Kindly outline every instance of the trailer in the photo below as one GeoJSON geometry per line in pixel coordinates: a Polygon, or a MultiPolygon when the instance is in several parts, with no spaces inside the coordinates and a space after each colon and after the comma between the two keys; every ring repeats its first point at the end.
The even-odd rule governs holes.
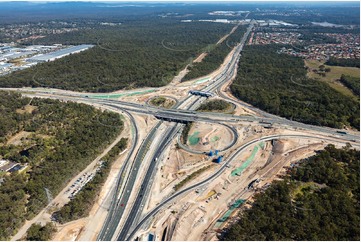
{"type": "Polygon", "coordinates": [[[248,187],[248,190],[252,188],[253,188],[255,183],[258,182],[258,179],[256,179],[254,180],[249,183],[247,189],[248,187]]]}
{"type": "Polygon", "coordinates": [[[344,135],[348,133],[344,131],[336,131],[337,133],[344,134],[344,135]]]}
{"type": "Polygon", "coordinates": [[[206,98],[214,96],[214,94],[210,92],[206,92],[202,91],[201,91],[192,90],[188,92],[192,95],[196,95],[199,96],[208,97],[206,98]]]}
{"type": "Polygon", "coordinates": [[[271,125],[273,124],[270,122],[268,122],[263,120],[259,122],[260,124],[271,125]]]}

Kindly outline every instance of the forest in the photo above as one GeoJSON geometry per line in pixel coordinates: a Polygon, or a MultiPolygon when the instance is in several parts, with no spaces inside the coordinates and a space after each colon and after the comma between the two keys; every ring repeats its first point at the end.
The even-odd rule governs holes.
{"type": "Polygon", "coordinates": [[[47,241],[51,240],[52,236],[56,231],[56,229],[55,225],[50,222],[48,222],[43,226],[39,224],[32,224],[30,228],[28,229],[26,239],[28,241],[47,241]]]}
{"type": "Polygon", "coordinates": [[[96,200],[99,194],[102,187],[108,176],[112,164],[118,157],[120,152],[126,148],[127,143],[127,139],[123,138],[109,151],[109,153],[102,158],[103,163],[101,168],[97,172],[92,180],[86,184],[78,194],[77,193],[74,199],[73,199],[59,210],[53,214],[53,218],[60,223],[64,223],[84,217],[88,216],[90,211],[96,200]]]}
{"type": "Polygon", "coordinates": [[[187,122],[182,131],[182,140],[183,144],[186,144],[188,139],[189,132],[193,124],[193,122],[187,122]]]}
{"type": "Polygon", "coordinates": [[[78,91],[101,92],[108,92],[121,89],[127,89],[141,87],[157,87],[166,85],[182,69],[194,58],[215,43],[232,29],[233,25],[218,23],[197,22],[183,23],[175,20],[151,19],[140,19],[136,21],[130,21],[117,26],[100,26],[89,29],[55,35],[50,35],[37,41],[36,44],[46,44],[61,43],[67,45],[75,45],[85,43],[95,45],[90,49],[77,54],[73,54],[51,62],[41,63],[35,66],[0,77],[0,87],[50,87],[78,91]]]}
{"type": "MultiPolygon", "coordinates": [[[[299,24],[305,26],[309,26],[313,27],[311,22],[327,22],[335,24],[346,25],[355,25],[357,29],[359,25],[360,11],[359,7],[355,7],[352,3],[348,4],[344,4],[347,2],[333,2],[332,5],[322,5],[325,3],[315,2],[307,6],[305,5],[297,5],[303,3],[295,3],[290,9],[290,5],[282,3],[278,5],[269,6],[269,9],[265,11],[252,11],[248,17],[255,19],[271,19],[285,21],[291,23],[299,24]]],[[[342,28],[327,28],[330,29],[344,29],[342,28]]]]}
{"type": "Polygon", "coordinates": [[[346,75],[342,75],[340,79],[340,82],[346,86],[347,88],[351,89],[354,94],[358,96],[360,96],[360,79],[358,78],[353,77],[346,75]]]}
{"type": "Polygon", "coordinates": [[[361,68],[360,67],[360,59],[346,59],[330,57],[325,64],[327,65],[334,66],[355,67],[361,68]]]}
{"type": "Polygon", "coordinates": [[[208,101],[207,102],[200,105],[198,109],[197,107],[197,111],[204,111],[208,112],[213,111],[223,111],[227,110],[230,106],[231,105],[227,102],[221,99],[217,99],[208,101]]]}
{"type": "Polygon", "coordinates": [[[182,79],[182,81],[186,81],[207,75],[219,68],[223,62],[225,58],[230,52],[234,46],[238,44],[246,31],[246,27],[242,26],[239,26],[234,33],[229,36],[220,44],[211,46],[210,48],[206,50],[207,54],[201,62],[193,63],[188,67],[189,71],[182,79]]]}
{"type": "Polygon", "coordinates": [[[301,58],[275,53],[281,47],[277,45],[268,45],[266,46],[247,46],[242,53],[242,59],[248,61],[240,61],[237,76],[231,86],[231,90],[234,96],[263,110],[289,119],[309,124],[327,126],[335,128],[344,128],[345,125],[359,130],[359,115],[360,117],[359,103],[333,89],[325,83],[309,79],[306,76],[307,71],[301,58]]]}
{"type": "Polygon", "coordinates": [[[276,240],[301,241],[360,241],[360,176],[359,172],[360,166],[360,152],[347,146],[341,149],[337,149],[332,145],[328,145],[324,150],[318,151],[316,155],[300,162],[282,181],[274,181],[266,191],[255,195],[255,200],[250,209],[244,209],[240,214],[237,222],[224,231],[221,239],[229,241],[245,241],[249,240],[268,241],[276,240]]]}
{"type": "Polygon", "coordinates": [[[98,110],[88,105],[69,102],[63,102],[47,99],[25,98],[15,93],[0,91],[0,158],[28,166],[25,171],[9,173],[0,173],[0,177],[5,178],[0,187],[0,240],[7,240],[13,235],[26,219],[32,219],[48,202],[47,191],[54,196],[59,193],[71,178],[82,170],[108,145],[113,141],[123,128],[123,123],[118,114],[98,110]],[[20,135],[17,141],[14,140],[15,135],[20,135]]]}

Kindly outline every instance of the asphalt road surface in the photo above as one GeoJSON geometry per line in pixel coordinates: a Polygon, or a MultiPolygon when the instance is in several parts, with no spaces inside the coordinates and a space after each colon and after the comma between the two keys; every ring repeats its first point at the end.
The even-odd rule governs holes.
{"type": "Polygon", "coordinates": [[[175,136],[182,128],[182,124],[174,123],[167,126],[162,133],[157,129],[163,124],[162,120],[175,121],[191,121],[234,124],[245,123],[257,123],[261,125],[269,126],[308,130],[318,132],[330,137],[321,139],[335,141],[335,137],[342,142],[359,142],[359,134],[349,132],[345,134],[340,133],[340,130],[324,127],[309,125],[285,119],[265,112],[245,103],[229,98],[222,93],[220,88],[233,77],[244,45],[253,27],[252,22],[238,45],[234,50],[232,57],[226,67],[201,91],[217,92],[220,97],[233,103],[241,105],[258,113],[262,117],[250,116],[238,116],[223,114],[198,112],[194,111],[206,98],[198,96],[188,96],[179,102],[172,109],[168,109],[116,100],[98,99],[89,97],[82,94],[70,94],[60,91],[53,92],[36,90],[33,94],[27,89],[8,89],[6,90],[25,91],[24,95],[58,99],[86,103],[93,105],[98,105],[111,110],[121,110],[128,115],[135,130],[134,140],[131,149],[119,174],[113,193],[112,199],[107,218],[97,240],[111,240],[115,238],[119,240],[132,239],[136,233],[147,220],[153,216],[165,205],[177,197],[211,181],[222,173],[229,162],[247,147],[258,142],[281,138],[320,138],[320,135],[282,135],[268,136],[251,141],[243,145],[226,161],[222,165],[219,170],[206,179],[172,195],[154,208],[139,221],[143,209],[144,203],[147,199],[152,183],[152,178],[158,163],[159,158],[175,136]],[[152,115],[161,119],[151,131],[141,145],[134,157],[135,148],[138,143],[138,129],[133,117],[129,112],[152,115]],[[134,187],[136,179],[140,179],[139,174],[139,169],[149,148],[153,140],[161,140],[153,154],[151,155],[140,187],[134,187]],[[132,193],[136,194],[134,201],[129,201],[132,193]],[[124,213],[127,206],[128,215],[124,213]],[[116,234],[119,229],[120,233],[116,234]]]}

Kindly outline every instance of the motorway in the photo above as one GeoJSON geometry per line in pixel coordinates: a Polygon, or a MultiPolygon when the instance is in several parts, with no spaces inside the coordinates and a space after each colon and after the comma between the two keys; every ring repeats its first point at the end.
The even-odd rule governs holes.
{"type": "MultiPolygon", "coordinates": [[[[244,144],[240,147],[232,154],[228,160],[224,161],[220,168],[213,174],[202,181],[188,187],[172,195],[161,202],[154,208],[143,217],[143,218],[129,235],[126,240],[132,240],[136,233],[142,226],[146,221],[152,217],[158,212],[167,204],[176,198],[186,193],[206,184],[212,181],[216,178],[223,173],[227,166],[242,152],[248,148],[248,147],[257,143],[285,138],[299,138],[308,139],[310,138],[330,141],[335,142],[335,139],[323,138],[318,137],[320,136],[312,135],[274,135],[270,136],[266,136],[261,138],[254,139],[244,144]]],[[[344,141],[339,141],[340,143],[344,143],[344,141]]]]}
{"type": "MultiPolygon", "coordinates": [[[[130,232],[135,230],[131,230],[133,224],[137,225],[137,221],[142,211],[144,206],[143,201],[145,201],[145,195],[149,193],[149,190],[152,186],[152,182],[151,178],[160,157],[177,132],[179,132],[181,127],[179,124],[172,124],[165,133],[164,137],[161,143],[158,147],[151,159],[150,164],[148,168],[140,189],[136,197],[135,201],[129,214],[126,220],[120,233],[117,238],[118,241],[124,240],[128,237],[130,232]]],[[[238,61],[239,57],[239,53],[243,46],[250,32],[253,27],[251,24],[246,33],[241,41],[241,48],[237,48],[232,57],[231,63],[234,65],[228,65],[226,69],[219,76],[214,82],[203,89],[202,91],[210,91],[214,90],[219,86],[223,84],[227,79],[227,75],[225,73],[235,67],[235,66],[238,61]]],[[[189,96],[177,105],[178,108],[182,108],[186,110],[195,110],[200,103],[205,99],[201,97],[189,96]],[[190,102],[190,104],[186,104],[190,102]]],[[[156,115],[157,117],[163,114],[157,111],[156,115]]],[[[191,112],[191,116],[195,114],[191,112]]],[[[173,116],[169,117],[173,119],[173,116]]]]}
{"type": "MultiPolygon", "coordinates": [[[[113,197],[112,205],[109,211],[107,218],[101,231],[98,237],[99,240],[112,240],[122,218],[130,197],[137,189],[133,186],[139,174],[139,169],[151,143],[157,134],[163,136],[163,140],[154,153],[142,184],[132,208],[132,211],[125,221],[124,226],[119,235],[118,239],[125,238],[133,223],[135,218],[139,217],[141,211],[140,206],[144,199],[142,195],[149,191],[143,191],[151,187],[149,181],[157,162],[154,162],[161,154],[182,126],[178,124],[172,125],[163,133],[157,132],[157,129],[162,125],[163,121],[160,121],[151,131],[140,147],[132,163],[131,158],[138,140],[138,133],[137,128],[135,139],[126,161],[119,174],[113,197]]],[[[170,120],[200,121],[213,122],[220,122],[222,117],[220,115],[217,119],[195,115],[195,111],[185,111],[181,114],[177,114],[179,109],[174,109],[169,113],[170,110],[151,107],[132,103],[110,100],[92,99],[87,96],[77,95],[72,95],[61,93],[51,92],[45,91],[38,91],[35,96],[60,99],[66,101],[74,101],[100,105],[111,110],[115,109],[154,115],[158,117],[170,120]]],[[[239,53],[243,46],[253,26],[250,25],[239,46],[235,48],[231,61],[227,66],[209,86],[203,89],[203,91],[212,91],[225,82],[229,76],[228,73],[233,73],[233,68],[237,65],[239,58],[239,53]]],[[[185,110],[195,110],[200,103],[206,99],[202,97],[188,96],[181,102],[177,103],[176,108],[181,108],[185,110]]],[[[24,94],[31,96],[28,89],[24,94]]],[[[229,119],[223,119],[223,121],[229,121],[229,119]]],[[[132,123],[135,120],[131,117],[132,123]]],[[[16,89],[16,91],[21,91],[21,89],[16,89]]],[[[133,124],[135,128],[137,124],[133,124]]]]}
{"type": "MultiPolygon", "coordinates": [[[[340,130],[324,127],[309,125],[285,119],[262,111],[242,102],[230,98],[222,93],[221,89],[224,84],[231,80],[235,73],[242,49],[253,27],[252,21],[240,42],[234,49],[231,59],[225,67],[202,91],[215,92],[222,98],[252,110],[261,115],[261,117],[253,116],[240,116],[212,113],[196,112],[194,111],[206,98],[190,95],[178,103],[171,109],[167,109],[115,100],[91,98],[82,94],[67,94],[60,91],[53,92],[45,91],[37,91],[33,93],[27,89],[24,95],[59,99],[66,101],[81,102],[102,107],[111,110],[126,112],[135,130],[132,147],[120,172],[113,192],[111,205],[104,225],[98,236],[98,240],[131,240],[147,220],[153,216],[164,206],[175,198],[197,187],[205,184],[219,176],[224,170],[226,165],[230,162],[241,152],[246,148],[258,142],[282,138],[319,138],[319,132],[324,135],[323,140],[338,140],[343,143],[347,141],[354,143],[359,140],[359,135],[355,133],[339,134],[340,130]],[[160,159],[163,153],[176,135],[181,131],[183,125],[175,122],[166,125],[163,120],[172,121],[183,121],[219,123],[226,123],[234,125],[246,123],[250,124],[256,123],[267,126],[313,131],[318,134],[302,135],[280,135],[268,136],[254,140],[242,145],[228,160],[223,163],[219,170],[203,181],[186,188],[166,199],[150,211],[145,217],[141,218],[143,208],[151,188],[154,174],[160,159]],[[139,141],[137,125],[130,112],[142,114],[153,115],[161,120],[154,126],[142,143],[138,151],[134,154],[139,141]],[[154,140],[162,139],[153,151],[149,149],[154,140]],[[145,170],[143,177],[141,172],[143,165],[145,170]],[[142,184],[137,188],[135,184],[142,184]],[[129,201],[134,197],[134,202],[129,201]]],[[[13,89],[17,91],[25,91],[21,89],[13,89]]]]}
{"type": "MultiPolygon", "coordinates": [[[[123,183],[124,187],[121,194],[118,189],[114,195],[115,199],[112,207],[107,216],[107,218],[99,235],[98,236],[98,240],[110,241],[112,239],[125,210],[126,206],[125,206],[128,202],[131,192],[136,181],[137,176],[142,160],[143,156],[147,151],[148,145],[154,138],[154,136],[161,123],[159,122],[150,132],[141,145],[135,156],[135,158],[131,164],[129,169],[125,170],[122,174],[118,179],[118,185],[122,179],[122,178],[127,177],[123,183]]],[[[133,154],[134,150],[129,154],[133,154]]]]}
{"type": "MultiPolygon", "coordinates": [[[[250,109],[258,113],[262,113],[263,117],[253,116],[239,116],[227,114],[210,113],[202,112],[197,112],[189,110],[179,109],[165,109],[145,105],[114,100],[104,100],[92,98],[76,97],[66,95],[54,94],[49,95],[49,94],[40,92],[32,94],[23,94],[28,96],[35,97],[53,98],[68,101],[73,101],[86,103],[94,105],[100,105],[105,108],[112,110],[116,109],[120,109],[141,114],[153,115],[159,118],[171,121],[181,121],[202,122],[217,123],[224,122],[236,124],[241,122],[254,123],[258,123],[265,126],[271,125],[275,127],[296,128],[296,129],[311,130],[317,132],[326,133],[330,135],[339,135],[338,131],[342,131],[337,129],[325,127],[306,124],[290,120],[274,115],[266,113],[248,104],[235,100],[223,95],[221,97],[250,109]]],[[[354,135],[350,132],[343,135],[345,139],[351,140],[358,140],[359,136],[355,131],[354,135]]],[[[178,106],[188,100],[195,96],[188,96],[188,98],[180,102],[178,106]]],[[[21,89],[16,89],[17,91],[21,91],[21,89]]],[[[200,102],[197,98],[196,101],[200,102]]]]}
{"type": "MultiPolygon", "coordinates": [[[[150,160],[150,164],[147,169],[140,188],[130,211],[116,240],[125,240],[128,236],[133,224],[136,223],[140,216],[144,206],[145,197],[149,192],[149,190],[152,186],[152,180],[151,179],[160,157],[173,138],[180,130],[182,126],[176,123],[169,126],[164,132],[162,142],[157,147],[150,160]]],[[[233,74],[233,69],[237,65],[239,58],[239,54],[249,34],[253,27],[252,23],[243,37],[240,44],[234,52],[231,62],[232,65],[228,64],[226,69],[217,76],[214,82],[203,89],[202,91],[210,91],[214,90],[228,80],[229,72],[233,74]]],[[[137,155],[134,167],[134,169],[131,169],[130,179],[127,183],[125,190],[135,192],[137,190],[134,188],[135,180],[139,172],[139,168],[146,152],[146,148],[149,147],[149,142],[145,142],[140,149],[141,150],[137,155]]],[[[200,103],[205,99],[201,97],[189,96],[175,106],[178,108],[182,108],[186,110],[195,110],[200,103]]],[[[111,231],[104,236],[102,234],[97,238],[100,240],[109,240],[112,233],[116,233],[114,227],[120,225],[118,224],[113,223],[102,231],[111,231]]],[[[174,115],[166,116],[161,112],[157,111],[155,116],[174,120],[174,115]]],[[[124,204],[128,204],[130,194],[127,193],[127,195],[122,197],[119,203],[124,204]]],[[[118,212],[115,216],[115,221],[120,221],[121,217],[118,212]]],[[[157,127],[152,129],[151,134],[149,137],[155,134],[157,127]]],[[[194,116],[194,112],[190,112],[187,116],[190,117],[194,116]]],[[[162,123],[162,120],[157,124],[158,128],[162,123]]],[[[176,117],[176,120],[182,120],[182,116],[181,118],[176,117]]],[[[113,107],[117,107],[112,102],[113,107]]],[[[144,113],[144,106],[142,109],[144,113]]]]}
{"type": "MultiPolygon", "coordinates": [[[[178,124],[169,127],[165,134],[163,140],[155,152],[150,161],[150,164],[131,210],[126,219],[122,229],[116,240],[131,240],[132,238],[146,218],[145,218],[139,222],[137,221],[143,209],[145,199],[149,189],[152,187],[152,181],[151,179],[158,162],[157,161],[160,157],[162,153],[170,142],[175,134],[179,131],[178,124]],[[134,223],[135,228],[131,229],[134,223]]],[[[238,46],[236,47],[230,63],[225,70],[218,75],[213,82],[202,90],[210,92],[218,89],[233,76],[239,59],[239,55],[248,36],[253,26],[251,25],[238,46]]],[[[189,112],[183,112],[178,109],[170,109],[171,114],[169,115],[169,110],[159,111],[155,112],[155,116],[171,120],[199,121],[200,114],[193,111],[189,112]]],[[[205,98],[194,97],[190,96],[178,104],[177,107],[181,107],[185,110],[194,110],[205,98]],[[190,105],[186,105],[188,100],[191,101],[190,105]],[[192,98],[195,100],[192,102],[192,98]]],[[[212,180],[222,173],[226,164],[232,160],[232,158],[227,162],[225,162],[220,170],[212,176],[207,179],[203,182],[205,183],[212,180]]],[[[282,119],[276,116],[268,116],[271,124],[276,120],[286,121],[286,119],[282,119]]],[[[208,116],[211,114],[206,114],[202,121],[214,121],[208,116]]],[[[266,137],[261,140],[264,140],[278,138],[281,136],[277,136],[273,137],[266,137]]],[[[230,120],[239,121],[235,117],[226,119],[229,123],[230,120]]],[[[179,195],[192,189],[191,186],[190,188],[183,190],[183,192],[178,194],[179,195]]],[[[304,125],[296,122],[291,121],[293,126],[296,123],[300,126],[304,125]]],[[[241,147],[245,148],[252,144],[251,142],[241,147]]],[[[161,208],[167,201],[163,203],[157,206],[157,207],[161,208]]],[[[220,119],[223,115],[213,115],[220,119]]],[[[335,131],[327,129],[327,132],[335,133],[335,131]]],[[[249,117],[245,117],[249,122],[249,117]]],[[[304,138],[310,137],[312,136],[304,136],[304,138]]],[[[154,214],[158,210],[153,210],[154,214]]],[[[262,122],[266,122],[263,118],[262,122]]],[[[312,127],[318,130],[320,129],[318,128],[312,127]]],[[[239,153],[237,152],[234,157],[239,153]]],[[[258,142],[258,140],[253,142],[258,142]]]]}
{"type": "MultiPolygon", "coordinates": [[[[134,135],[131,148],[125,161],[123,166],[122,167],[120,172],[118,173],[117,182],[115,186],[115,190],[112,192],[113,194],[108,214],[114,214],[112,215],[118,214],[116,215],[120,214],[120,217],[123,211],[120,207],[119,209],[119,204],[117,203],[119,194],[122,195],[124,194],[124,189],[121,190],[122,184],[124,184],[124,178],[130,173],[128,172],[130,164],[130,159],[133,154],[138,143],[139,135],[138,128],[134,119],[134,118],[128,111],[122,110],[122,112],[126,113],[128,116],[134,129],[134,135]]],[[[107,234],[108,228],[112,225],[114,225],[114,217],[117,217],[115,216],[107,216],[106,221],[105,221],[101,231],[100,230],[100,235],[104,236],[107,234]]]]}

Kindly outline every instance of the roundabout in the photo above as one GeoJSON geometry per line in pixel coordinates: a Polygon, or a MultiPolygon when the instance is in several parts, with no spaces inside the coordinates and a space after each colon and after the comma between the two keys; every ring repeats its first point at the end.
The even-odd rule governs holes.
{"type": "Polygon", "coordinates": [[[233,146],[237,142],[238,138],[238,134],[235,128],[229,125],[224,124],[204,123],[198,123],[192,123],[192,124],[186,137],[184,137],[185,134],[178,136],[177,141],[178,146],[190,153],[197,154],[203,154],[208,153],[212,150],[214,151],[223,152],[227,150],[233,146]]]}

